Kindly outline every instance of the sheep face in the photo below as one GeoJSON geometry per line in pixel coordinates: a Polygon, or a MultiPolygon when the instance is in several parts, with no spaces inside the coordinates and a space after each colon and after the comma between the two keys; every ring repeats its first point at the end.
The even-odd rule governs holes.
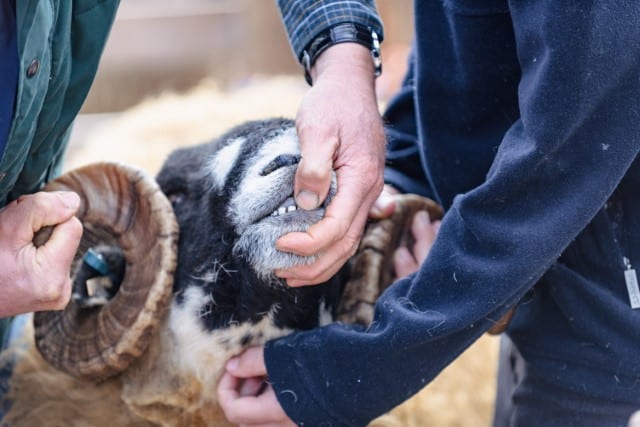
{"type": "MultiPolygon", "coordinates": [[[[339,297],[343,280],[338,276],[329,283],[304,289],[291,289],[273,274],[274,269],[312,262],[315,258],[298,256],[276,250],[275,241],[284,234],[295,231],[303,231],[323,217],[324,206],[312,211],[297,209],[293,197],[293,182],[300,155],[299,145],[293,121],[273,118],[273,120],[246,123],[208,144],[178,150],[170,155],[157,177],[158,183],[173,205],[180,228],[180,238],[174,290],[177,294],[177,303],[191,305],[207,329],[211,330],[226,326],[231,322],[260,322],[268,313],[278,327],[297,329],[317,326],[325,315],[330,317],[339,297]]],[[[337,192],[334,178],[328,200],[337,192]]]]}

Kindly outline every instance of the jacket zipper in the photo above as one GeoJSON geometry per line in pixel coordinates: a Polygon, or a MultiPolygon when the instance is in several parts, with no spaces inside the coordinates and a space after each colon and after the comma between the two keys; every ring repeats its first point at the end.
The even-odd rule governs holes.
{"type": "Polygon", "coordinates": [[[614,238],[620,251],[623,266],[625,283],[630,305],[632,309],[636,309],[640,308],[640,288],[636,271],[632,265],[628,255],[629,249],[627,245],[627,241],[625,232],[626,230],[623,210],[620,202],[613,197],[608,203],[607,209],[610,213],[610,218],[617,228],[614,232],[614,238]]]}
{"type": "Polygon", "coordinates": [[[623,256],[623,260],[625,267],[624,276],[630,303],[632,309],[640,308],[640,288],[638,284],[637,274],[635,270],[632,266],[629,259],[625,256],[623,256]]]}

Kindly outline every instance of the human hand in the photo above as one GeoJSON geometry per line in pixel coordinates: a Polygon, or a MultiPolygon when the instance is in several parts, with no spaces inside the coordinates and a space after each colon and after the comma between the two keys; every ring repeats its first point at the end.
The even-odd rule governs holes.
{"type": "Polygon", "coordinates": [[[70,267],[79,244],[82,233],[82,225],[74,215],[81,203],[77,194],[70,192],[42,192],[23,196],[0,209],[0,318],[33,311],[64,309],[69,300],[71,291],[70,267]],[[34,233],[46,226],[54,226],[53,231],[48,241],[38,247],[33,243],[34,233]]]}
{"type": "Polygon", "coordinates": [[[384,219],[390,217],[395,211],[395,196],[401,193],[396,188],[385,184],[382,191],[374,203],[369,212],[369,218],[376,220],[384,219]]]}
{"type": "Polygon", "coordinates": [[[415,241],[412,248],[404,247],[399,247],[394,253],[393,260],[396,276],[395,280],[413,273],[418,270],[430,251],[440,227],[441,220],[431,221],[428,211],[420,211],[415,214],[411,228],[412,234],[415,241]]]}
{"type": "Polygon", "coordinates": [[[332,170],[337,174],[338,192],[327,208],[323,219],[309,228],[306,233],[290,233],[280,238],[276,243],[276,249],[304,256],[320,255],[318,259],[312,264],[276,271],[277,276],[287,279],[289,286],[296,286],[321,283],[333,276],[356,250],[366,222],[368,211],[382,189],[385,148],[385,141],[381,119],[376,102],[373,67],[369,51],[362,46],[352,43],[342,43],[331,47],[321,54],[311,72],[314,83],[305,96],[298,112],[296,125],[300,141],[302,158],[296,173],[294,193],[298,207],[305,209],[314,209],[320,205],[328,193],[332,170]]]}
{"type": "Polygon", "coordinates": [[[253,347],[248,349],[240,355],[231,359],[227,362],[226,369],[219,383],[217,391],[218,401],[228,420],[241,426],[254,426],[291,427],[296,425],[286,414],[280,405],[271,386],[265,381],[266,375],[266,369],[264,361],[264,347],[253,347]]]}
{"type": "MultiPolygon", "coordinates": [[[[428,211],[420,211],[415,214],[412,222],[411,229],[412,235],[414,239],[414,243],[411,249],[407,247],[399,247],[394,253],[393,259],[396,276],[395,280],[415,272],[419,269],[420,265],[426,258],[434,242],[441,223],[440,219],[432,222],[428,211]]],[[[370,212],[369,216],[374,219],[382,219],[390,217],[393,213],[395,208],[395,196],[400,194],[398,190],[389,185],[385,185],[383,191],[374,204],[370,212]]]]}

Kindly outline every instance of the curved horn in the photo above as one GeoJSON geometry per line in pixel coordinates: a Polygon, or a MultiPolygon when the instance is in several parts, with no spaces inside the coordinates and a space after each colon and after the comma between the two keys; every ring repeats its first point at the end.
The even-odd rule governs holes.
{"type": "Polygon", "coordinates": [[[432,220],[440,219],[443,214],[442,209],[432,200],[413,194],[396,195],[396,207],[391,217],[370,224],[365,231],[358,250],[352,261],[350,276],[338,312],[338,319],[346,323],[357,323],[368,325],[373,317],[373,307],[377,298],[394,281],[393,253],[400,246],[412,246],[411,223],[415,214],[419,211],[427,210],[432,220]]]}
{"type": "Polygon", "coordinates": [[[119,373],[144,352],[171,300],[173,278],[176,262],[178,227],[171,205],[154,180],[143,172],[128,166],[112,163],[96,163],[67,173],[47,185],[45,191],[70,190],[80,194],[81,204],[77,216],[83,224],[84,232],[76,257],[75,264],[88,249],[98,244],[117,245],[123,252],[126,262],[124,278],[116,295],[105,306],[83,309],[71,301],[63,311],[37,312],[34,316],[35,339],[38,350],[47,361],[59,369],[74,376],[92,380],[101,380],[119,373]]]}
{"type": "MultiPolygon", "coordinates": [[[[411,234],[411,223],[415,214],[421,210],[428,210],[431,220],[437,220],[442,218],[443,212],[439,205],[429,199],[417,195],[406,194],[397,196],[396,209],[391,217],[371,224],[366,230],[357,253],[353,260],[350,278],[346,286],[338,313],[339,320],[348,323],[359,323],[367,326],[373,318],[373,307],[377,298],[394,281],[393,253],[400,246],[412,247],[414,238],[411,234]]],[[[506,330],[515,312],[515,305],[505,313],[487,332],[496,336],[506,330]]]]}

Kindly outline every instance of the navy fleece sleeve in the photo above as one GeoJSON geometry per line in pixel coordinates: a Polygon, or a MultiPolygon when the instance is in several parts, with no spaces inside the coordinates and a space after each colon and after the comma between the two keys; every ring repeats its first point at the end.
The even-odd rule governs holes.
{"type": "MultiPolygon", "coordinates": [[[[535,283],[603,205],[637,155],[640,147],[640,25],[640,4],[634,1],[538,1],[514,0],[509,2],[522,74],[519,90],[521,116],[505,134],[483,185],[455,198],[441,226],[437,241],[418,273],[395,283],[377,302],[374,323],[365,330],[336,324],[313,331],[296,334],[268,343],[265,353],[269,377],[282,406],[299,425],[363,425],[416,392],[471,343],[535,283]]],[[[433,5],[457,3],[450,2],[417,2],[417,19],[429,19],[420,12],[433,5]]]]}
{"type": "Polygon", "coordinates": [[[385,183],[390,185],[404,193],[418,194],[435,200],[435,195],[424,171],[423,161],[421,157],[422,152],[418,143],[418,132],[415,118],[415,102],[414,55],[412,52],[408,64],[408,71],[403,81],[401,88],[395,96],[391,99],[383,117],[387,142],[386,159],[386,166],[384,174],[385,183]]]}

